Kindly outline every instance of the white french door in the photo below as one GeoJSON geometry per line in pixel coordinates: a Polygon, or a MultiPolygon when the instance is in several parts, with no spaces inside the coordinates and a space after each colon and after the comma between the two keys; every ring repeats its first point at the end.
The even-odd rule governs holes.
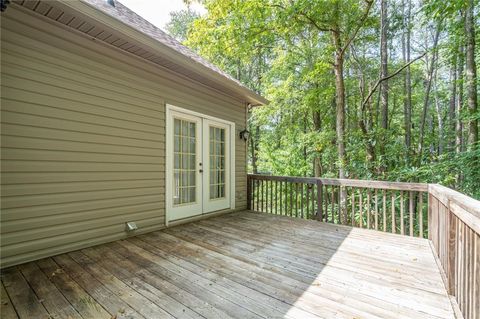
{"type": "Polygon", "coordinates": [[[213,120],[203,119],[203,163],[204,167],[203,184],[203,200],[204,212],[210,212],[230,207],[230,126],[213,120]]]}
{"type": "Polygon", "coordinates": [[[233,124],[228,122],[216,119],[167,105],[166,164],[166,196],[167,222],[181,219],[232,207],[233,188],[232,183],[233,175],[232,170],[234,166],[233,161],[232,138],[233,124]]]}

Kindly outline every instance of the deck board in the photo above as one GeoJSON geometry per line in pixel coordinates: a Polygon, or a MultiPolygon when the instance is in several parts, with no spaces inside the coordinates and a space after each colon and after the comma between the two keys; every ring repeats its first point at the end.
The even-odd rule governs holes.
{"type": "Polygon", "coordinates": [[[57,318],[253,318],[311,318],[432,318],[455,318],[428,240],[367,230],[271,215],[245,212],[238,212],[195,222],[69,253],[2,270],[2,310],[8,311],[11,318],[46,318],[51,315],[57,318]]]}

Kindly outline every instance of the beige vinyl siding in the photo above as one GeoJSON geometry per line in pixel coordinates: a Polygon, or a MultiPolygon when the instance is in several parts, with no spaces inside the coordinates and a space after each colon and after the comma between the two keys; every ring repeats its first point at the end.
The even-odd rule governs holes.
{"type": "MultiPolygon", "coordinates": [[[[13,6],[2,14],[1,80],[1,267],[7,266],[127,236],[124,223],[132,220],[137,222],[141,232],[159,229],[165,226],[165,103],[235,122],[237,133],[245,128],[245,104],[240,101],[110,47],[73,33],[44,20],[33,18],[13,6]]],[[[236,208],[246,208],[246,144],[237,137],[235,148],[236,208]]]]}

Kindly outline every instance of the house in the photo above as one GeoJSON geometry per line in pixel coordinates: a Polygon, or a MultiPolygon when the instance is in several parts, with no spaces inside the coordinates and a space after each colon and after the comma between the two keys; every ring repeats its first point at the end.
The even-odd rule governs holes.
{"type": "Polygon", "coordinates": [[[253,318],[317,319],[322,318],[480,318],[480,202],[448,188],[434,184],[246,174],[246,135],[247,107],[266,104],[267,100],[249,89],[114,0],[1,0],[1,118],[0,313],[2,318],[253,318]]]}
{"type": "Polygon", "coordinates": [[[267,103],[265,99],[243,85],[116,1],[90,0],[86,1],[12,1],[1,14],[2,80],[1,102],[2,114],[1,267],[8,266],[72,250],[163,228],[169,225],[215,212],[224,212],[246,208],[246,142],[238,136],[246,128],[247,106],[267,103]],[[137,230],[128,232],[126,222],[135,222],[137,230]]]}

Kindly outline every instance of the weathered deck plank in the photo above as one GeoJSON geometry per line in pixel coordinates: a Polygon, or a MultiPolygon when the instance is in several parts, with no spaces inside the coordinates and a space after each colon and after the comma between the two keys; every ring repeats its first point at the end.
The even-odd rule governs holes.
{"type": "Polygon", "coordinates": [[[68,317],[99,318],[289,318],[293,319],[338,318],[454,318],[453,311],[436,263],[427,240],[374,231],[264,214],[239,212],[139,236],[70,253],[7,269],[2,272],[2,317],[8,313],[13,318],[46,318],[54,313],[56,318],[68,317]]]}

